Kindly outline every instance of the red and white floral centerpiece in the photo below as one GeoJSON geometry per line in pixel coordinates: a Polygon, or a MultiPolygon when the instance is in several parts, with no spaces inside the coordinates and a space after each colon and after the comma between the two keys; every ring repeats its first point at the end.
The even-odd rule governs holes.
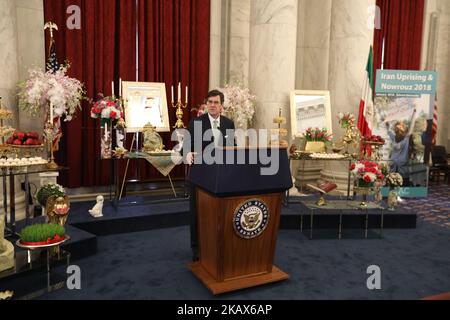
{"type": "Polygon", "coordinates": [[[353,175],[358,182],[358,187],[364,187],[368,188],[373,187],[375,182],[384,180],[384,175],[380,167],[376,162],[366,161],[360,161],[351,165],[350,170],[353,175]]]}
{"type": "Polygon", "coordinates": [[[114,128],[119,120],[124,118],[124,115],[121,98],[113,96],[107,96],[105,97],[101,94],[99,94],[100,99],[94,103],[91,109],[91,117],[95,119],[101,119],[101,159],[110,159],[114,153],[112,149],[112,132],[114,128]]]}

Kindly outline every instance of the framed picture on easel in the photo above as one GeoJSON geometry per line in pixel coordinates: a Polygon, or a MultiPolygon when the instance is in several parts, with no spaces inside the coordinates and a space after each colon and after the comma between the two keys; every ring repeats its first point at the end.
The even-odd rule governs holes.
{"type": "Polygon", "coordinates": [[[326,128],[328,132],[332,132],[332,118],[331,114],[330,91],[311,91],[297,90],[291,92],[291,121],[292,137],[300,137],[305,133],[308,128],[326,128]]]}
{"type": "Polygon", "coordinates": [[[135,82],[122,82],[123,90],[122,88],[124,102],[125,122],[126,122],[127,132],[131,133],[142,132],[145,126],[150,123],[155,127],[157,132],[170,132],[170,127],[166,91],[165,83],[135,82]]]}

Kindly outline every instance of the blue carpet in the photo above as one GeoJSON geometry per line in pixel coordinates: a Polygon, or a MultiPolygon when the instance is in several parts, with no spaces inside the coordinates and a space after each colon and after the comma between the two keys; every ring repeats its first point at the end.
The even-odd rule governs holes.
{"type": "Polygon", "coordinates": [[[82,290],[77,291],[61,290],[45,295],[41,299],[168,299],[179,300],[202,299],[240,299],[287,300],[298,299],[305,300],[328,299],[417,299],[436,294],[450,291],[450,253],[448,249],[449,229],[421,220],[416,229],[398,230],[386,230],[382,240],[308,240],[296,230],[280,230],[275,264],[290,275],[290,280],[276,284],[253,288],[217,297],[212,296],[209,292],[186,267],[191,255],[189,248],[189,229],[184,227],[102,237],[98,239],[98,254],[78,261],[82,271],[82,290]],[[382,291],[369,291],[366,286],[367,275],[366,270],[369,265],[379,265],[382,273],[382,291]]]}

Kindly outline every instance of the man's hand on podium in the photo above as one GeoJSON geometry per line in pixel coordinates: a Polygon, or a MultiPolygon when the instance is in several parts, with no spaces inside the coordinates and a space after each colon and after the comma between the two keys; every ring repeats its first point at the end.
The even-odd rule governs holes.
{"type": "Polygon", "coordinates": [[[193,165],[194,163],[195,157],[197,153],[189,152],[186,157],[187,164],[189,165],[193,165]]]}

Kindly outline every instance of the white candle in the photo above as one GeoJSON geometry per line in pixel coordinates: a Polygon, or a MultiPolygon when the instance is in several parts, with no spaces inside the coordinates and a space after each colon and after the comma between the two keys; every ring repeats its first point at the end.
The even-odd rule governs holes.
{"type": "Polygon", "coordinates": [[[112,96],[114,96],[114,81],[112,81],[112,96]]]}
{"type": "Polygon", "coordinates": [[[49,122],[52,123],[53,123],[54,116],[53,111],[53,105],[51,101],[50,104],[50,117],[49,122]]]}
{"type": "Polygon", "coordinates": [[[119,97],[122,97],[122,80],[123,79],[119,78],[119,97]]]}
{"type": "Polygon", "coordinates": [[[186,106],[188,103],[188,86],[186,86],[186,106]]]}
{"type": "Polygon", "coordinates": [[[181,102],[181,83],[179,83],[178,90],[178,102],[181,102]]]}
{"type": "Polygon", "coordinates": [[[104,127],[105,131],[104,137],[106,141],[107,138],[107,134],[108,130],[107,122],[105,122],[105,129],[104,127]]]}
{"type": "Polygon", "coordinates": [[[173,105],[174,101],[174,88],[172,84],[171,89],[171,97],[172,101],[171,99],[173,105]]]}

